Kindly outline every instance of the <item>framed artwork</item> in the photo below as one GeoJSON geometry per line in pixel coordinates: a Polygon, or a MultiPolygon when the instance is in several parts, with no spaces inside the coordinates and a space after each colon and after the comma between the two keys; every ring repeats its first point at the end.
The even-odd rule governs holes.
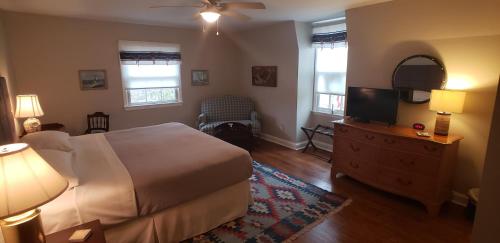
{"type": "Polygon", "coordinates": [[[252,66],[252,84],[255,86],[277,87],[277,66],[252,66]]]}
{"type": "Polygon", "coordinates": [[[191,74],[192,81],[192,85],[195,86],[199,86],[208,85],[209,83],[209,75],[208,70],[192,70],[192,76],[191,74]]]}
{"type": "Polygon", "coordinates": [[[106,71],[104,70],[79,70],[79,78],[80,86],[81,90],[98,90],[107,89],[107,84],[106,71]]]}

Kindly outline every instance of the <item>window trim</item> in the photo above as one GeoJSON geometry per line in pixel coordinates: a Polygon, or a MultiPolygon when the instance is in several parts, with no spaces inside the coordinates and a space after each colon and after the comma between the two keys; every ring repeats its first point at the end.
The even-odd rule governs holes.
{"type": "MultiPolygon", "coordinates": [[[[122,85],[121,90],[122,88],[123,107],[125,111],[148,109],[153,109],[165,107],[180,106],[183,104],[182,89],[182,62],[180,59],[181,52],[181,48],[179,44],[158,42],[151,42],[133,41],[119,40],[118,46],[119,52],[118,59],[120,67],[120,76],[122,85]],[[120,52],[126,52],[126,50],[122,49],[122,45],[130,45],[141,44],[141,46],[145,46],[145,50],[142,52],[166,52],[163,50],[157,50],[166,47],[171,48],[175,48],[175,53],[179,53],[179,60],[174,62],[170,64],[167,61],[166,65],[174,65],[178,66],[178,85],[170,87],[156,87],[159,88],[178,88],[178,96],[176,101],[170,101],[163,103],[156,103],[133,105],[128,102],[129,98],[127,92],[129,89],[126,88],[126,81],[123,74],[123,65],[141,65],[139,64],[124,64],[121,58],[120,52]]],[[[136,51],[134,46],[131,51],[136,51]]],[[[149,89],[147,88],[136,88],[139,89],[149,89]]],[[[144,65],[150,65],[149,63],[144,65]]]]}
{"type": "MultiPolygon", "coordinates": [[[[314,79],[313,86],[314,84],[313,91],[313,106],[312,110],[314,113],[327,114],[335,116],[345,116],[346,104],[345,105],[347,86],[347,81],[346,83],[346,87],[344,87],[344,94],[329,92],[319,92],[318,93],[316,84],[317,80],[317,73],[318,73],[316,69],[317,65],[317,53],[318,49],[320,49],[323,47],[316,47],[315,49],[314,64],[314,76],[313,74],[314,79]],[[319,95],[320,94],[326,94],[332,96],[330,95],[344,96],[344,105],[343,109],[338,111],[334,111],[333,109],[329,109],[319,108],[318,105],[318,100],[317,95],[319,95]]],[[[347,74],[347,69],[346,72],[347,74]]]]}

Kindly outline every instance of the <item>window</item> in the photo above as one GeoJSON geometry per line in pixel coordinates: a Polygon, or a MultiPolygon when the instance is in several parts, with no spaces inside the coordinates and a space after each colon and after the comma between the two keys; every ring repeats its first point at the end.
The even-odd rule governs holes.
{"type": "Polygon", "coordinates": [[[314,101],[313,111],[338,115],[344,115],[345,99],[346,81],[347,59],[348,49],[346,41],[346,37],[345,24],[315,27],[313,35],[313,42],[316,48],[315,63],[314,101]]]}
{"type": "Polygon", "coordinates": [[[178,45],[174,44],[124,41],[120,41],[120,55],[125,108],[152,107],[182,103],[180,69],[180,49],[178,45]]]}

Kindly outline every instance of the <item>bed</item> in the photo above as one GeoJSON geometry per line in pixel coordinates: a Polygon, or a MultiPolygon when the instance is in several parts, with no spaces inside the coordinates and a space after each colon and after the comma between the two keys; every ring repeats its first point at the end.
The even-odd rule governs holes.
{"type": "Polygon", "coordinates": [[[249,204],[252,201],[248,179],[252,173],[251,158],[248,152],[218,139],[200,132],[180,123],[166,123],[166,124],[115,131],[103,134],[92,134],[68,138],[72,149],[72,166],[79,179],[79,185],[65,192],[58,198],[42,207],[42,220],[46,235],[62,229],[97,219],[104,225],[107,242],[177,242],[205,232],[234,219],[245,215],[249,204]]]}

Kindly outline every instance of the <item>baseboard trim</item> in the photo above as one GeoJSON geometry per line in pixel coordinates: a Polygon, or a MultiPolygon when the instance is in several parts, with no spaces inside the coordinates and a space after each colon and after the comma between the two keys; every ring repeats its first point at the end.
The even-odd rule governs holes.
{"type": "MultiPolygon", "coordinates": [[[[268,134],[262,133],[260,134],[260,138],[269,142],[270,142],[295,150],[299,150],[302,142],[301,143],[297,143],[284,139],[273,136],[268,134]]],[[[305,144],[301,146],[303,147],[304,145],[305,147],[305,144]]]]}
{"type": "MultiPolygon", "coordinates": [[[[267,134],[261,133],[260,136],[263,140],[277,144],[295,150],[300,150],[306,147],[307,141],[295,142],[280,138],[267,134]]],[[[327,151],[332,152],[332,146],[331,144],[316,140],[313,139],[313,143],[320,149],[327,151]]]]}
{"type": "Polygon", "coordinates": [[[451,202],[457,205],[465,207],[467,206],[469,198],[468,197],[468,196],[462,193],[460,193],[456,191],[452,191],[452,196],[450,200],[450,202],[451,202]]]}

